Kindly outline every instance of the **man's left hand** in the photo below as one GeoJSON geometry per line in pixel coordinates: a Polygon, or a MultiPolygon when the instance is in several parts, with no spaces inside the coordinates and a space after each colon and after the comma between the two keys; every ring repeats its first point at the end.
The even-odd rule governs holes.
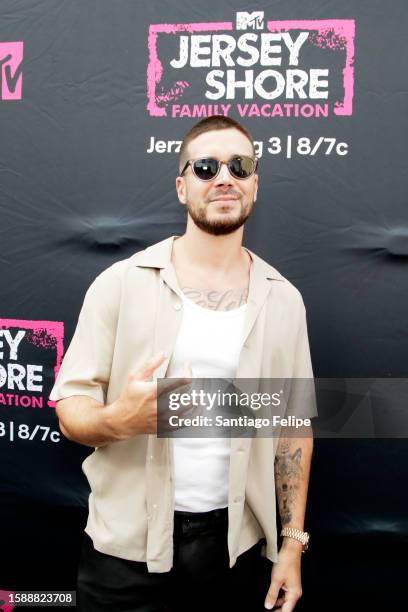
{"type": "Polygon", "coordinates": [[[271,584],[265,600],[265,608],[270,610],[273,608],[282,612],[292,612],[302,594],[301,579],[301,564],[302,544],[293,540],[285,540],[279,552],[278,561],[273,564],[271,576],[271,584]],[[279,597],[280,589],[285,593],[279,597]]]}

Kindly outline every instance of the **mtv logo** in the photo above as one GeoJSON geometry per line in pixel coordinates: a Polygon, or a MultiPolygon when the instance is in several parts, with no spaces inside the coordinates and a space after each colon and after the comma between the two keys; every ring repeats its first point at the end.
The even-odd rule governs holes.
{"type": "Polygon", "coordinates": [[[248,12],[237,12],[236,17],[236,29],[239,30],[248,30],[246,29],[260,30],[264,28],[264,11],[255,11],[250,13],[248,12]]]}
{"type": "Polygon", "coordinates": [[[23,41],[17,41],[15,42],[0,42],[0,100],[22,100],[22,79],[23,41]]]}

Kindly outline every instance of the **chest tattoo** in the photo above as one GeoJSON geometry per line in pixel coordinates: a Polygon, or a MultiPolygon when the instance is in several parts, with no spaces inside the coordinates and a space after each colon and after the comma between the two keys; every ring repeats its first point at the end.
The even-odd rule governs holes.
{"type": "Polygon", "coordinates": [[[248,287],[240,288],[228,289],[220,291],[212,290],[200,290],[187,286],[183,286],[182,290],[185,296],[200,306],[213,310],[226,311],[238,308],[247,302],[248,294],[248,287]]]}

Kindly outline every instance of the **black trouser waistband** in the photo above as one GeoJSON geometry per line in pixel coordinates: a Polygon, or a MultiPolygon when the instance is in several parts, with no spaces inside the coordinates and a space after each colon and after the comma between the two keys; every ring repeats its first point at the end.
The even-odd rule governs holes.
{"type": "Polygon", "coordinates": [[[181,511],[175,510],[174,515],[175,520],[205,521],[206,520],[225,520],[225,518],[228,518],[228,507],[224,507],[226,508],[216,509],[205,512],[193,512],[181,511]]]}
{"type": "Polygon", "coordinates": [[[226,533],[228,526],[228,507],[205,512],[198,512],[174,511],[174,535],[176,536],[196,533],[197,535],[200,531],[205,532],[209,529],[222,533],[226,533]]]}

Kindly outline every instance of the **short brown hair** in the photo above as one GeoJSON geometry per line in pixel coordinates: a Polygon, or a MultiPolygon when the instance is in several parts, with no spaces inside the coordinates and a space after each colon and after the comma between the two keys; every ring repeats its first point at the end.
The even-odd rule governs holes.
{"type": "Polygon", "coordinates": [[[246,136],[251,143],[253,149],[253,153],[255,154],[255,150],[252,137],[249,131],[240,123],[233,119],[223,115],[215,115],[203,119],[194,125],[187,133],[184,138],[180,148],[179,157],[180,171],[187,161],[186,151],[189,143],[197,137],[202,134],[209,131],[235,128],[236,129],[246,136]]]}

